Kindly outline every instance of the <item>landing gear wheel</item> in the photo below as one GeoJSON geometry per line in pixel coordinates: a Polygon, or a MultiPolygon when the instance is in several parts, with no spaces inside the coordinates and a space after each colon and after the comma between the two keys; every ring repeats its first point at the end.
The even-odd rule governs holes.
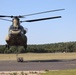
{"type": "Polygon", "coordinates": [[[17,62],[23,62],[23,58],[22,57],[18,57],[17,60],[17,62]]]}

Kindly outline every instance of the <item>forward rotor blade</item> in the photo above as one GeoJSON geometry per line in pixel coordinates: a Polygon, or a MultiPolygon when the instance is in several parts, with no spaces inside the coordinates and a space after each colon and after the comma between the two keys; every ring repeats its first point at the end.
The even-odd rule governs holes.
{"type": "Polygon", "coordinates": [[[54,16],[56,17],[51,17],[38,19],[29,20],[23,21],[21,22],[32,22],[39,21],[52,19],[61,18],[61,16],[54,16]]]}
{"type": "Polygon", "coordinates": [[[0,20],[3,20],[12,22],[12,20],[4,19],[0,18],[0,20]]]}
{"type": "Polygon", "coordinates": [[[0,15],[0,17],[11,17],[12,18],[14,16],[10,16],[0,15]]]}
{"type": "Polygon", "coordinates": [[[10,16],[0,15],[0,17],[8,17],[12,18],[16,17],[20,18],[24,18],[24,16],[19,16],[21,15],[17,16],[10,16]]]}
{"type": "Polygon", "coordinates": [[[64,10],[66,9],[56,9],[58,10],[53,10],[41,12],[31,14],[23,15],[21,16],[30,16],[40,14],[52,12],[64,10]]]}

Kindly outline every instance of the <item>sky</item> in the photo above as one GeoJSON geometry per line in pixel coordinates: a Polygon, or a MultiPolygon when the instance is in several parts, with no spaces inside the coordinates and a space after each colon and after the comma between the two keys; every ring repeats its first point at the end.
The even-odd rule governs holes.
{"type": "MultiPolygon", "coordinates": [[[[24,18],[20,20],[26,20],[33,19],[42,18],[56,16],[62,16],[62,18],[55,19],[43,21],[28,23],[30,22],[21,23],[21,24],[24,28],[28,28],[28,31],[26,35],[28,39],[28,44],[45,44],[52,43],[65,42],[76,41],[76,0],[0,0],[0,15],[25,15],[38,12],[53,10],[60,9],[64,9],[66,10],[60,11],[52,12],[44,14],[29,16],[27,16],[24,18]]],[[[6,44],[5,39],[6,35],[8,35],[8,30],[9,26],[13,23],[6,21],[0,20],[0,44],[6,44]]]]}

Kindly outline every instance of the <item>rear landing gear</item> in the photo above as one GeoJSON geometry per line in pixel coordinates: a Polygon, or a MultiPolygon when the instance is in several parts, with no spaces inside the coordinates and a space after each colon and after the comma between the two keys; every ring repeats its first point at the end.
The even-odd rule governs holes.
{"type": "Polygon", "coordinates": [[[27,49],[27,45],[28,44],[24,45],[24,49],[26,50],[27,49]]]}
{"type": "Polygon", "coordinates": [[[4,46],[9,49],[10,49],[10,46],[7,44],[4,46]]]}

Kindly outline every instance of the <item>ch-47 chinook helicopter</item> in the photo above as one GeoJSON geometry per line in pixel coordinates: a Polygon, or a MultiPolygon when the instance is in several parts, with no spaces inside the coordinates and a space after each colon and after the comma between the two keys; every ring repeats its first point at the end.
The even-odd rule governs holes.
{"type": "Polygon", "coordinates": [[[26,34],[27,30],[23,28],[25,27],[21,26],[21,23],[24,22],[32,22],[39,21],[52,19],[61,18],[61,16],[57,16],[45,18],[36,19],[30,20],[21,21],[20,19],[26,17],[26,16],[30,16],[40,14],[52,12],[64,10],[65,9],[56,9],[58,10],[53,10],[41,12],[30,14],[24,15],[14,16],[10,16],[0,15],[0,20],[3,20],[12,22],[12,25],[10,26],[8,35],[7,35],[5,40],[7,44],[6,47],[10,48],[10,46],[24,46],[25,50],[27,47],[27,38],[25,34],[26,34]],[[4,19],[5,17],[8,18],[12,18],[12,20],[4,19]]]}

